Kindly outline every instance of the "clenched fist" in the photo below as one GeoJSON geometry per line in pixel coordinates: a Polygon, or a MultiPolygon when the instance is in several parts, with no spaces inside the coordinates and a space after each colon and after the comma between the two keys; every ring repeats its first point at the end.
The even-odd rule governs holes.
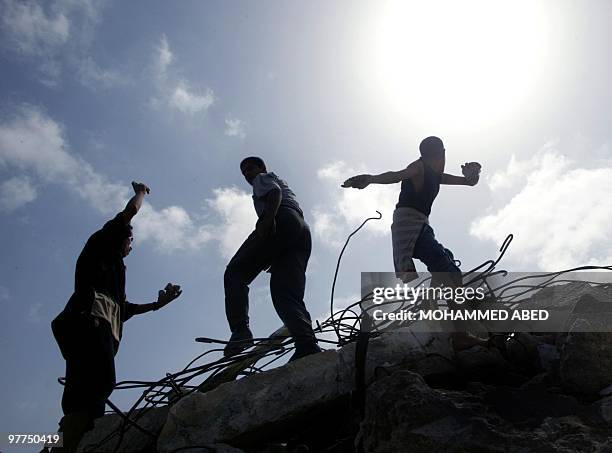
{"type": "Polygon", "coordinates": [[[479,179],[480,172],[482,167],[478,162],[468,162],[461,166],[462,172],[467,181],[469,185],[476,185],[479,179]]]}
{"type": "Polygon", "coordinates": [[[150,193],[150,188],[143,183],[132,181],[132,186],[136,194],[137,194],[141,192],[148,194],[150,193]]]}
{"type": "Polygon", "coordinates": [[[345,181],[342,185],[343,188],[353,188],[362,189],[366,187],[370,184],[370,180],[371,176],[367,174],[359,175],[350,178],[345,181]]]}
{"type": "Polygon", "coordinates": [[[168,283],[164,289],[158,292],[158,301],[157,299],[158,309],[166,305],[180,296],[182,292],[179,285],[175,285],[168,283]]]}

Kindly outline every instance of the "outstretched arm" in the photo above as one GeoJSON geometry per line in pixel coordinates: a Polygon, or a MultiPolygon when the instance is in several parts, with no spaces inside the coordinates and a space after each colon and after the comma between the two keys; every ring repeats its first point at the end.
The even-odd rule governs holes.
{"type": "Polygon", "coordinates": [[[391,184],[400,182],[418,175],[421,170],[422,172],[422,165],[418,159],[406,168],[398,171],[390,171],[375,175],[365,174],[352,177],[346,180],[341,186],[345,188],[355,188],[362,189],[366,187],[370,184],[391,184]]]}
{"type": "Polygon", "coordinates": [[[475,184],[470,184],[465,176],[458,176],[445,173],[443,173],[441,179],[440,184],[451,185],[473,185],[475,184]]]}
{"type": "Polygon", "coordinates": [[[149,187],[142,183],[138,183],[133,180],[132,184],[135,194],[128,202],[126,206],[122,212],[122,215],[126,224],[129,224],[134,216],[137,214],[142,205],[145,194],[151,193],[149,187]]]}
{"type": "Polygon", "coordinates": [[[158,292],[158,299],[156,302],[145,304],[138,304],[128,303],[128,313],[127,320],[132,316],[146,313],[157,310],[163,307],[180,296],[182,292],[179,285],[175,285],[168,283],[164,289],[158,292]]]}

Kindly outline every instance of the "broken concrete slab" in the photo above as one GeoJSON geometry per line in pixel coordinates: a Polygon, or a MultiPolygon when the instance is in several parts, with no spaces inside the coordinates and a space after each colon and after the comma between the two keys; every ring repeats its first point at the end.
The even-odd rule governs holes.
{"type": "MultiPolygon", "coordinates": [[[[316,354],[267,372],[253,375],[241,380],[223,384],[209,392],[189,395],[173,406],[158,441],[158,447],[161,452],[170,451],[178,448],[205,443],[225,442],[238,446],[253,442],[262,437],[272,426],[276,429],[308,415],[310,411],[325,405],[331,405],[343,398],[347,398],[355,388],[355,344],[350,344],[338,351],[332,350],[316,354]]],[[[384,333],[369,342],[365,362],[365,383],[374,380],[377,368],[388,366],[416,367],[418,362],[430,353],[450,357],[451,352],[447,334],[425,333],[416,333],[407,328],[384,333]]],[[[435,366],[429,362],[429,371],[435,371],[435,366]]],[[[449,367],[447,362],[438,364],[441,367],[449,367]]]]}
{"type": "Polygon", "coordinates": [[[80,443],[77,452],[118,453],[148,453],[155,449],[156,439],[166,421],[169,407],[160,407],[137,411],[130,418],[152,435],[149,435],[126,423],[125,430],[121,434],[121,428],[123,424],[123,418],[116,414],[109,415],[96,419],[94,428],[85,434],[80,443]]]}
{"type": "Polygon", "coordinates": [[[305,415],[317,406],[330,402],[350,393],[353,384],[346,373],[339,369],[338,354],[334,351],[326,351],[288,364],[270,371],[253,375],[241,380],[223,384],[208,393],[195,393],[184,398],[172,407],[157,444],[159,452],[169,452],[182,447],[223,442],[228,442],[234,445],[254,442],[272,427],[276,429],[292,417],[297,418],[305,415]]]}

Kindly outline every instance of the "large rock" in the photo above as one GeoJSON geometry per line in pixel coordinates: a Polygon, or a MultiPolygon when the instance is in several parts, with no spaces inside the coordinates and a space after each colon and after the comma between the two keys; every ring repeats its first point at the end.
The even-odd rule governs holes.
{"type": "Polygon", "coordinates": [[[85,434],[78,447],[78,452],[117,453],[148,453],[155,450],[156,439],[164,424],[168,413],[167,407],[136,411],[130,418],[152,435],[148,435],[129,424],[124,424],[123,418],[116,414],[109,415],[96,419],[94,429],[85,434]],[[122,434],[121,426],[125,427],[122,434]]]}
{"type": "Polygon", "coordinates": [[[487,381],[496,380],[501,378],[505,379],[509,374],[511,366],[504,358],[498,349],[481,346],[476,346],[461,351],[456,354],[457,363],[463,374],[469,376],[471,380],[487,381]]]}
{"type": "Polygon", "coordinates": [[[421,376],[409,371],[397,371],[390,376],[380,379],[370,386],[367,393],[365,416],[356,441],[364,451],[369,452],[401,451],[402,433],[445,417],[453,412],[451,405],[441,394],[428,387],[421,376]]]}
{"type": "Polygon", "coordinates": [[[596,394],[612,383],[612,333],[603,331],[609,327],[603,325],[597,326],[597,321],[577,320],[573,325],[560,348],[559,376],[563,387],[570,392],[582,394],[596,394]],[[586,331],[587,330],[601,330],[600,332],[586,331]]]}
{"type": "MultiPolygon", "coordinates": [[[[546,287],[538,291],[528,299],[520,303],[530,309],[545,309],[558,310],[563,309],[571,313],[577,305],[582,305],[589,306],[591,301],[596,301],[604,303],[612,303],[612,287],[601,285],[594,286],[588,282],[577,281],[564,284],[560,284],[546,287]]],[[[580,307],[578,307],[580,311],[585,311],[580,307]]]]}
{"type": "Polygon", "coordinates": [[[335,351],[327,351],[297,361],[270,371],[253,375],[247,378],[223,384],[208,393],[195,393],[184,398],[171,408],[168,418],[159,438],[158,449],[162,452],[169,452],[178,448],[219,442],[240,443],[248,444],[256,441],[272,429],[278,429],[292,418],[299,418],[318,406],[333,401],[350,392],[352,387],[350,376],[339,366],[338,355],[335,351]]]}
{"type": "MultiPolygon", "coordinates": [[[[370,340],[368,344],[365,367],[365,378],[366,384],[372,382],[380,374],[380,370],[387,368],[394,369],[408,369],[416,372],[426,377],[440,373],[452,372],[455,366],[453,363],[454,357],[450,342],[449,333],[423,332],[406,327],[386,332],[381,335],[370,340]]],[[[353,370],[354,366],[356,344],[352,343],[339,350],[341,361],[353,370]]]]}
{"type": "Polygon", "coordinates": [[[577,412],[577,402],[562,397],[558,399],[553,395],[541,395],[539,400],[529,401],[533,395],[522,395],[519,389],[508,389],[499,394],[495,388],[485,386],[483,395],[464,392],[435,390],[428,387],[420,376],[409,371],[398,371],[390,376],[377,380],[368,390],[365,416],[356,440],[357,446],[367,453],[388,453],[400,451],[421,452],[439,451],[456,452],[508,452],[512,451],[535,452],[605,451],[610,445],[610,430],[589,426],[576,416],[564,416],[561,414],[577,412]],[[524,426],[523,420],[533,416],[533,409],[537,405],[539,413],[529,426],[524,426]]]}
{"type": "Polygon", "coordinates": [[[608,396],[594,403],[594,406],[599,416],[608,424],[612,427],[612,396],[608,396]]]}
{"type": "MultiPolygon", "coordinates": [[[[351,344],[338,351],[331,350],[305,358],[278,368],[224,384],[206,393],[195,393],[184,398],[172,407],[158,442],[158,451],[165,452],[188,446],[224,442],[236,446],[251,445],[289,429],[312,415],[347,398],[355,388],[355,344],[351,344]]],[[[429,354],[451,357],[448,334],[416,333],[407,328],[382,334],[369,342],[364,365],[365,384],[374,380],[379,370],[388,367],[420,367],[433,374],[437,366],[442,369],[448,367],[448,361],[423,364],[429,354]]]]}

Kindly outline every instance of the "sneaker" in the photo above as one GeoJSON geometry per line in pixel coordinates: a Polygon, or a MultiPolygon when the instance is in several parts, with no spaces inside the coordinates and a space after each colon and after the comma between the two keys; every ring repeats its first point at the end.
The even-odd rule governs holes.
{"type": "Polygon", "coordinates": [[[250,330],[248,329],[246,330],[232,333],[229,341],[224,349],[224,356],[226,357],[236,355],[249,348],[254,345],[253,336],[250,330]]]}
{"type": "Polygon", "coordinates": [[[289,362],[291,362],[307,356],[321,352],[322,352],[322,349],[316,344],[313,345],[308,347],[298,348],[296,348],[296,351],[288,361],[289,362]]]}

